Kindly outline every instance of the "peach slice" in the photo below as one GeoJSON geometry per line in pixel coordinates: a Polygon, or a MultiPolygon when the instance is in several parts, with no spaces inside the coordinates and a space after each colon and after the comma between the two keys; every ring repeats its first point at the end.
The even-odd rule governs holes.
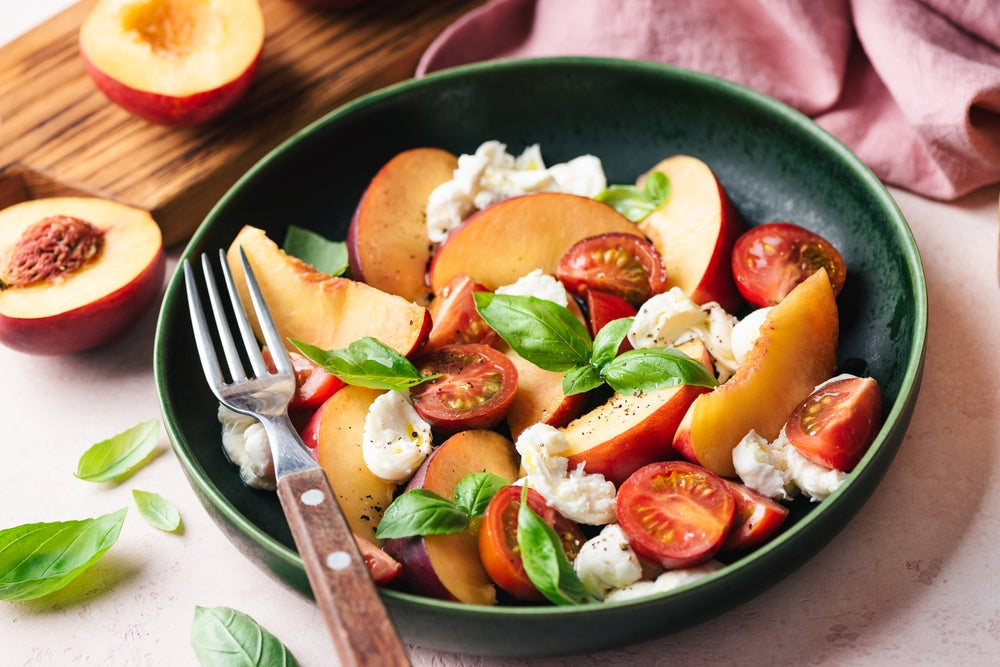
{"type": "Polygon", "coordinates": [[[637,185],[642,188],[648,175],[657,171],[664,173],[671,181],[671,194],[667,201],[639,223],[639,228],[648,236],[663,258],[667,274],[668,287],[678,286],[698,304],[715,301],[731,312],[738,310],[743,303],[730,270],[732,248],[737,238],[746,228],[746,224],[712,171],[705,163],[693,157],[678,155],[662,161],[638,179],[637,185]]]}
{"type": "Polygon", "coordinates": [[[362,453],[362,438],[368,409],[381,391],[348,385],[338,390],[316,411],[303,430],[302,437],[305,442],[316,442],[316,458],[326,473],[343,512],[353,532],[376,544],[375,531],[387,506],[391,503],[397,487],[395,483],[383,480],[370,471],[364,461],[362,453]]]}
{"type": "Polygon", "coordinates": [[[615,394],[603,404],[586,413],[561,429],[569,445],[568,449],[563,455],[569,459],[569,468],[573,469],[585,462],[585,471],[594,474],[599,473],[618,486],[636,470],[651,462],[678,458],[671,445],[676,430],[686,412],[697,397],[708,390],[703,386],[681,385],[634,395],[615,394]]]}
{"type": "Polygon", "coordinates": [[[162,286],[165,262],[160,229],[149,213],[123,204],[98,198],[58,197],[23,201],[0,211],[0,342],[12,348],[32,354],[66,354],[92,348],[117,338],[155,302],[162,286]]]}
{"type": "Polygon", "coordinates": [[[722,476],[734,477],[732,450],[751,429],[770,441],[776,438],[792,411],[822,382],[831,377],[835,369],[839,329],[837,303],[826,270],[819,270],[798,286],[768,313],[758,337],[742,364],[728,381],[696,399],[685,416],[674,438],[674,448],[684,457],[722,476]]]}
{"type": "Polygon", "coordinates": [[[410,354],[425,341],[431,326],[430,316],[425,308],[397,296],[387,294],[366,284],[341,277],[330,276],[285,253],[260,229],[245,225],[233,241],[227,253],[227,259],[244,305],[252,310],[237,248],[243,248],[253,269],[282,339],[294,338],[327,349],[342,348],[365,336],[372,336],[404,355],[410,354]]]}
{"type": "Polygon", "coordinates": [[[435,254],[430,267],[431,289],[436,292],[457,273],[464,273],[490,290],[513,282],[537,268],[554,276],[560,257],[576,242],[586,237],[609,232],[624,232],[641,236],[642,232],[633,223],[606,204],[584,197],[562,193],[536,193],[505,200],[472,215],[447,238],[435,254]]]}
{"type": "Polygon", "coordinates": [[[79,36],[79,48],[85,68],[99,89],[111,100],[128,111],[151,122],[176,126],[192,125],[210,120],[234,106],[246,93],[254,78],[265,40],[264,18],[258,0],[216,0],[212,2],[189,0],[98,0],[83,22],[79,36]]]}
{"type": "Polygon", "coordinates": [[[590,393],[583,393],[566,396],[562,389],[562,380],[564,373],[545,370],[529,362],[509,348],[504,352],[513,363],[518,372],[518,384],[514,399],[506,415],[506,421],[512,437],[516,440],[520,433],[532,425],[540,422],[556,427],[564,426],[581,415],[587,404],[590,393]]]}
{"type": "Polygon", "coordinates": [[[431,252],[426,223],[426,207],[430,193],[439,185],[451,179],[459,161],[455,155],[437,148],[416,148],[398,154],[378,171],[363,194],[352,219],[347,236],[347,244],[353,277],[381,290],[426,305],[430,298],[430,291],[424,281],[431,252]]]}
{"type": "MultiPolygon", "coordinates": [[[[496,602],[496,588],[480,561],[478,545],[478,521],[473,521],[469,528],[458,533],[386,540],[385,551],[402,563],[405,585],[412,592],[436,598],[472,604],[491,605],[496,602]]],[[[467,473],[475,471],[491,472],[511,482],[517,478],[518,470],[514,446],[507,438],[493,431],[469,430],[456,434],[437,447],[408,485],[407,489],[423,488],[450,499],[454,497],[455,487],[467,473]]]]}

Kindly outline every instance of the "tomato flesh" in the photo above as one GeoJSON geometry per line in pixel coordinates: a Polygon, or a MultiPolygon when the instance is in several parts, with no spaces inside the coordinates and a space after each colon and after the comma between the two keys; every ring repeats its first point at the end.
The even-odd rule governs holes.
{"type": "Polygon", "coordinates": [[[789,514],[789,509],[780,503],[760,494],[741,483],[725,480],[736,501],[736,507],[732,526],[728,537],[724,543],[722,549],[735,551],[748,549],[760,544],[775,534],[789,514]]]}
{"type": "Polygon", "coordinates": [[[826,269],[835,293],[839,295],[846,278],[846,266],[840,253],[831,243],[815,233],[793,224],[785,222],[776,222],[753,227],[738,238],[734,246],[731,257],[732,272],[739,291],[746,301],[758,307],[775,306],[796,286],[821,268],[826,269]]]}
{"type": "Polygon", "coordinates": [[[499,335],[489,326],[476,309],[473,293],[487,290],[464,273],[460,273],[452,277],[437,293],[428,308],[432,319],[432,328],[424,349],[430,350],[452,344],[478,343],[495,346],[500,339],[499,335]]]}
{"type": "Polygon", "coordinates": [[[667,278],[662,257],[652,244],[644,238],[629,233],[607,233],[582,239],[571,247],[560,259],[557,269],[557,277],[572,294],[582,297],[590,290],[594,289],[618,295],[633,305],[639,305],[653,295],[665,291],[667,278]]]}
{"type": "Polygon", "coordinates": [[[881,420],[882,399],[878,384],[872,377],[864,378],[851,376],[824,384],[794,410],[785,428],[788,440],[804,457],[820,465],[842,471],[851,471],[864,455],[877,434],[881,420]]]}
{"type": "MultiPolygon", "coordinates": [[[[295,376],[296,386],[295,392],[288,405],[288,409],[290,413],[313,411],[321,405],[338,390],[343,387],[345,383],[302,354],[290,350],[288,353],[295,376]]],[[[269,369],[273,372],[275,368],[270,351],[266,346],[262,350],[262,356],[269,369]]]]}
{"type": "MultiPolygon", "coordinates": [[[[525,570],[517,538],[518,514],[521,504],[522,487],[512,485],[503,488],[494,495],[483,516],[479,531],[479,552],[483,565],[491,579],[502,589],[518,600],[527,601],[543,601],[544,597],[530,580],[525,570]]],[[[564,550],[571,561],[575,559],[586,538],[579,526],[552,509],[538,492],[528,488],[528,506],[560,536],[564,550]]]]}
{"type": "Polygon", "coordinates": [[[724,479],[703,468],[685,461],[665,461],[648,464],[631,475],[619,488],[616,504],[616,513],[620,525],[637,554],[667,569],[689,567],[708,561],[721,548],[730,531],[735,513],[736,502],[724,479]]]}
{"type": "Polygon", "coordinates": [[[502,421],[515,397],[517,385],[517,370],[511,361],[500,352],[484,344],[456,344],[442,347],[422,355],[413,362],[423,375],[442,375],[438,378],[425,382],[411,389],[415,410],[440,434],[450,434],[463,430],[478,428],[492,428],[502,421]]]}

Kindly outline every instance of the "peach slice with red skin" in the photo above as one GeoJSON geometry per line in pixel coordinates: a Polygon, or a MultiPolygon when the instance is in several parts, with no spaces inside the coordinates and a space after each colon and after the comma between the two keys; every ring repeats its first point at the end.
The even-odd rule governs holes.
{"type": "Polygon", "coordinates": [[[227,253],[227,259],[244,306],[252,312],[238,249],[242,247],[252,267],[282,340],[297,339],[324,349],[340,349],[365,336],[372,336],[401,354],[408,355],[423,344],[431,327],[430,316],[425,308],[397,296],[388,294],[366,284],[342,277],[330,276],[285,253],[261,229],[245,226],[234,239],[227,253]]]}
{"type": "Polygon", "coordinates": [[[728,381],[696,399],[678,428],[673,441],[674,447],[682,456],[724,477],[736,477],[731,451],[751,429],[768,440],[774,440],[792,412],[820,384],[832,376],[836,365],[836,353],[839,331],[838,312],[834,292],[825,270],[819,270],[796,287],[768,313],[755,342],[742,364],[728,381]]]}
{"type": "Polygon", "coordinates": [[[97,198],[59,197],[23,201],[0,211],[0,343],[23,352],[48,355],[74,353],[104,344],[120,336],[153,304],[161,289],[166,266],[160,229],[149,213],[117,202],[97,198]],[[68,267],[65,257],[81,260],[68,267]],[[55,263],[56,249],[63,257],[55,263]]]}
{"type": "Polygon", "coordinates": [[[426,208],[429,196],[437,186],[451,179],[459,161],[455,155],[437,148],[416,148],[399,153],[383,166],[372,179],[362,196],[353,216],[346,239],[352,274],[354,278],[384,291],[421,304],[427,304],[431,294],[424,277],[431,254],[426,223],[426,208]]]}
{"type": "Polygon", "coordinates": [[[173,0],[98,0],[85,18],[79,32],[79,49],[84,66],[98,88],[111,100],[126,110],[151,122],[174,126],[188,126],[211,120],[236,105],[247,92],[254,79],[263,49],[265,34],[264,19],[258,0],[224,0],[207,3],[173,0]]]}
{"type": "MultiPolygon", "coordinates": [[[[478,542],[478,521],[474,520],[469,527],[459,533],[388,539],[385,544],[385,551],[402,563],[404,583],[407,589],[415,593],[435,598],[489,606],[496,602],[496,588],[480,561],[478,542]]],[[[483,430],[468,430],[456,434],[436,448],[407,486],[407,490],[422,488],[448,499],[454,498],[455,487],[466,474],[473,472],[491,472],[511,482],[517,478],[518,468],[514,446],[507,438],[493,431],[483,430]]]]}
{"type": "Polygon", "coordinates": [[[691,156],[677,155],[660,162],[638,179],[637,185],[642,188],[650,173],[663,172],[671,182],[671,193],[666,202],[639,222],[639,227],[661,254],[666,268],[668,287],[678,286],[698,304],[715,301],[732,313],[740,308],[742,301],[731,272],[731,253],[736,240],[746,228],[746,224],[711,169],[703,162],[691,156]]]}
{"type": "Polygon", "coordinates": [[[435,293],[457,273],[464,273],[490,290],[512,283],[539,267],[543,273],[554,275],[560,259],[571,246],[583,238],[609,232],[622,232],[643,236],[637,226],[608,205],[589,198],[563,193],[536,193],[505,200],[475,213],[453,231],[437,250],[430,265],[430,285],[435,293]]]}

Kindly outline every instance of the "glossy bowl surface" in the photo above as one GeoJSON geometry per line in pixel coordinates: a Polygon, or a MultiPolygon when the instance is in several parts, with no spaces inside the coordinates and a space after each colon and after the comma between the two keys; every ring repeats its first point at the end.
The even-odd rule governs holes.
{"type": "MultiPolygon", "coordinates": [[[[749,224],[788,219],[818,232],[838,246],[848,262],[848,283],[839,298],[841,323],[840,361],[863,366],[880,383],[885,399],[885,423],[872,448],[844,486],[821,504],[796,501],[787,529],[776,540],[705,579],[672,592],[633,602],[575,607],[471,607],[385,590],[385,599],[405,639],[424,646],[473,654],[537,656],[595,651],[667,634],[724,612],[777,583],[834,538],[871,495],[895,455],[913,411],[923,367],[927,312],[926,291],[918,253],[908,226],[885,188],[853,154],[803,115],[771,99],[719,79],[666,66],[632,61],[569,58],[485,63],[446,71],[379,91],[348,104],[290,138],[247,173],[214,208],[190,241],[185,257],[227,247],[243,224],[259,226],[280,242],[288,223],[309,227],[331,238],[343,238],[360,195],[379,167],[403,149],[429,145],[469,154],[485,139],[502,140],[514,153],[537,141],[550,165],[588,152],[601,157],[610,183],[627,183],[665,157],[683,152],[700,158],[712,168],[749,224]]],[[[295,589],[308,595],[308,584],[275,496],[246,488],[222,452],[215,403],[205,383],[194,347],[180,273],[169,284],[157,328],[154,365],[163,414],[173,446],[192,486],[219,526],[247,557],[295,589]]]]}

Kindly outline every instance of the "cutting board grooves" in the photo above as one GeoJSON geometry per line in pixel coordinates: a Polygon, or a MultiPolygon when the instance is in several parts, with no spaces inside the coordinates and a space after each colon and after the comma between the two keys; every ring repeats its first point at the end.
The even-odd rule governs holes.
{"type": "Polygon", "coordinates": [[[149,210],[162,228],[168,246],[186,239],[227,189],[264,154],[298,130],[355,97],[410,77],[422,52],[445,27],[483,0],[372,0],[350,11],[311,9],[289,0],[261,0],[267,31],[264,52],[254,84],[243,102],[220,119],[194,128],[166,128],[135,118],[108,101],[87,76],[77,50],[77,32],[94,0],[84,0],[0,49],[0,208],[25,199],[59,195],[83,195],[104,197],[149,210]]]}

